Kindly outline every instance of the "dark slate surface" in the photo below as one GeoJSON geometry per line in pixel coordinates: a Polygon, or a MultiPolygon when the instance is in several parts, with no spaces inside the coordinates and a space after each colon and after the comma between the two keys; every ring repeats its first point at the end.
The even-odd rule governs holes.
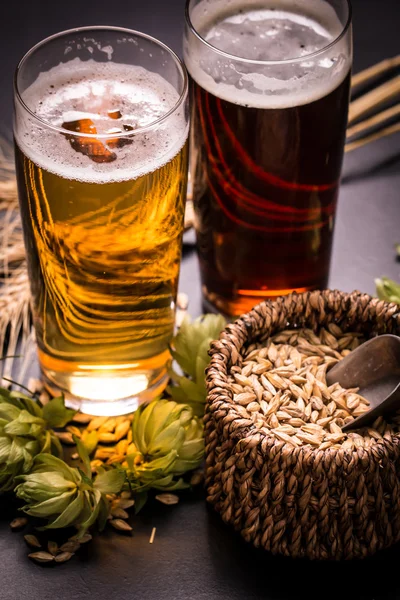
{"type": "MultiPolygon", "coordinates": [[[[110,600],[204,600],[286,600],[304,596],[310,599],[394,600],[400,597],[400,584],[397,571],[400,560],[400,548],[396,547],[362,563],[340,564],[315,564],[276,558],[247,545],[220,521],[219,517],[207,509],[202,493],[198,492],[177,506],[149,505],[138,518],[132,518],[134,533],[133,538],[109,532],[67,564],[43,569],[26,558],[27,550],[21,534],[10,532],[8,524],[15,511],[4,498],[0,503],[0,600],[110,600]],[[153,527],[157,527],[155,543],[150,546],[148,542],[153,527]]],[[[357,151],[346,157],[336,233],[330,286],[349,291],[355,288],[374,293],[374,277],[385,274],[400,280],[400,265],[395,261],[394,244],[400,240],[400,136],[395,136],[357,151]]],[[[33,0],[26,2],[9,0],[0,6],[0,132],[11,133],[12,77],[16,62],[35,42],[57,31],[81,25],[108,24],[138,29],[160,38],[180,53],[184,0],[115,0],[108,2],[33,0]]],[[[355,71],[399,52],[400,6],[397,0],[354,0],[355,71]]],[[[200,314],[201,304],[197,262],[191,233],[186,236],[180,288],[189,294],[191,314],[200,314]]]]}

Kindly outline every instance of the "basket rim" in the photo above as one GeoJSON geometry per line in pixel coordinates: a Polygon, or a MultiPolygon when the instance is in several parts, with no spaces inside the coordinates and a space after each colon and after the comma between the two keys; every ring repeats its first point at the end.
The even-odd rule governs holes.
{"type": "MultiPolygon", "coordinates": [[[[230,415],[229,422],[237,421],[235,431],[230,433],[230,437],[237,442],[235,448],[240,445],[252,447],[259,445],[265,449],[282,452],[306,463],[321,459],[340,458],[340,461],[349,461],[355,458],[362,459],[364,453],[376,453],[378,461],[387,453],[391,454],[396,446],[400,445],[400,432],[392,434],[391,439],[375,440],[369,448],[360,448],[352,449],[331,447],[323,450],[308,445],[297,447],[268,434],[252,422],[247,420],[237,411],[233,399],[233,390],[230,395],[228,386],[221,388],[221,383],[228,376],[230,368],[234,363],[245,343],[251,340],[257,328],[257,323],[265,321],[263,311],[276,316],[284,309],[289,311],[295,305],[302,304],[304,315],[331,314],[340,307],[344,314],[351,313],[351,308],[359,307],[361,315],[368,314],[368,308],[373,314],[373,320],[369,314],[366,323],[376,321],[380,315],[384,315],[388,323],[391,319],[400,330],[400,307],[395,303],[389,303],[356,290],[350,293],[327,289],[301,293],[294,292],[271,300],[265,300],[224,328],[218,339],[211,343],[209,354],[211,358],[206,374],[207,397],[206,416],[225,408],[230,415]],[[234,341],[241,341],[240,346],[234,341]]],[[[258,327],[258,336],[263,331],[258,327]]],[[[284,327],[273,332],[284,331],[284,327]]],[[[286,328],[290,323],[286,322],[286,328]]]]}

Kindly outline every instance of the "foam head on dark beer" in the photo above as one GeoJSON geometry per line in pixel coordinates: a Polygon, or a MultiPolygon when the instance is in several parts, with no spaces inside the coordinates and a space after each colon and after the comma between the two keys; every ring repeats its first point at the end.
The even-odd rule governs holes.
{"type": "Polygon", "coordinates": [[[333,91],[345,79],[350,67],[351,59],[345,45],[346,39],[328,51],[327,47],[342,33],[343,26],[333,8],[323,0],[310,0],[299,2],[295,0],[281,0],[277,2],[244,2],[240,0],[204,0],[192,8],[191,20],[197,32],[212,47],[225,53],[212,52],[206,44],[201,44],[194,38],[184,46],[185,62],[193,79],[207,91],[226,101],[256,108],[285,108],[313,102],[333,91]],[[251,61],[265,61],[264,66],[251,61]],[[324,50],[323,55],[314,53],[324,50]]]}

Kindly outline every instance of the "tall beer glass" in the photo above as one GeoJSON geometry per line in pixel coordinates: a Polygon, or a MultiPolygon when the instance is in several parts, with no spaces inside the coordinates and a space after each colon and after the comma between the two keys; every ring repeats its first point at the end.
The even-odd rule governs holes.
{"type": "Polygon", "coordinates": [[[293,291],[302,291],[325,287],[327,283],[347,120],[352,56],[351,29],[351,9],[347,0],[260,0],[187,0],[184,57],[191,79],[192,114],[191,167],[198,247],[205,303],[229,315],[240,314],[262,300],[293,291]]]}
{"type": "Polygon", "coordinates": [[[33,303],[34,320],[41,368],[47,385],[52,390],[65,392],[69,404],[91,414],[114,415],[133,411],[140,402],[152,398],[164,388],[167,380],[168,348],[173,332],[187,180],[187,138],[188,134],[187,79],[184,68],[175,54],[161,42],[139,32],[109,27],[94,27],[67,31],[51,37],[38,44],[20,61],[15,78],[15,142],[18,185],[33,303]]]}

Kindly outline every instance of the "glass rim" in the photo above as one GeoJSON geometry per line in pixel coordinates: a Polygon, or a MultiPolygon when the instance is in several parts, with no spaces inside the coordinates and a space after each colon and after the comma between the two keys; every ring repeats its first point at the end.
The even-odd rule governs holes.
{"type": "Polygon", "coordinates": [[[29,49],[19,61],[15,70],[13,83],[14,91],[14,97],[25,111],[37,122],[48,129],[60,133],[79,138],[78,137],[102,140],[114,140],[122,138],[129,138],[153,129],[157,127],[165,121],[177,111],[182,105],[186,99],[188,94],[188,77],[186,69],[183,62],[173,50],[163,42],[148,34],[131,29],[114,26],[99,25],[95,26],[86,26],[68,29],[51,35],[40,41],[29,49]],[[137,128],[132,131],[116,133],[104,133],[98,134],[78,132],[72,132],[69,130],[52,124],[35,114],[24,101],[18,87],[18,76],[21,69],[29,58],[33,55],[35,51],[53,40],[69,34],[93,31],[101,31],[99,30],[120,32],[129,35],[134,35],[150,41],[165,50],[173,59],[177,67],[182,78],[183,88],[178,99],[172,108],[167,112],[154,121],[148,124],[137,128]]]}
{"type": "Polygon", "coordinates": [[[348,13],[347,19],[339,35],[327,45],[320,49],[300,57],[280,60],[262,60],[250,59],[231,54],[215,47],[204,38],[200,34],[196,29],[191,19],[190,12],[190,5],[193,0],[186,0],[185,13],[185,19],[187,25],[191,31],[198,39],[201,42],[211,50],[224,57],[230,60],[239,61],[245,64],[271,66],[285,65],[301,62],[318,56],[324,53],[337,44],[346,34],[352,22],[352,7],[351,0],[344,0],[344,3],[347,5],[348,13]]]}

